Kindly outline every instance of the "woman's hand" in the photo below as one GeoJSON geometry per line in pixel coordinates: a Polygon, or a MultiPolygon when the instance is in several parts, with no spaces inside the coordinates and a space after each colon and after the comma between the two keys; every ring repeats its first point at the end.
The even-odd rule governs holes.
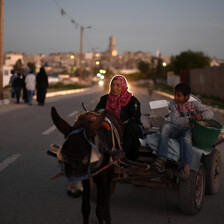
{"type": "Polygon", "coordinates": [[[192,115],[192,118],[198,121],[201,121],[202,119],[202,115],[199,113],[192,115]]]}

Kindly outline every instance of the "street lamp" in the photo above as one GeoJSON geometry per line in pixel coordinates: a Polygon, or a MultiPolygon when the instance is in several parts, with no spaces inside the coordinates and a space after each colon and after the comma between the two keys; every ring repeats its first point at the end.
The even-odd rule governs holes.
{"type": "Polygon", "coordinates": [[[80,29],[80,70],[79,77],[81,81],[83,77],[81,76],[83,76],[82,73],[82,67],[83,53],[83,35],[84,29],[89,29],[92,27],[90,26],[85,27],[81,26],[80,29]]]}

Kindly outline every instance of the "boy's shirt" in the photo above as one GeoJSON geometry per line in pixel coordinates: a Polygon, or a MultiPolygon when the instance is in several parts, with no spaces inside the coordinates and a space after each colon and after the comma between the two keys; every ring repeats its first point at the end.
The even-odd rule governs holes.
{"type": "Polygon", "coordinates": [[[175,99],[172,99],[170,102],[170,109],[169,122],[182,127],[190,128],[191,126],[190,119],[192,114],[193,115],[199,113],[202,115],[203,120],[208,120],[212,119],[213,115],[213,112],[208,108],[202,104],[200,100],[195,97],[196,96],[191,95],[189,99],[186,103],[182,104],[177,104],[175,99]]]}

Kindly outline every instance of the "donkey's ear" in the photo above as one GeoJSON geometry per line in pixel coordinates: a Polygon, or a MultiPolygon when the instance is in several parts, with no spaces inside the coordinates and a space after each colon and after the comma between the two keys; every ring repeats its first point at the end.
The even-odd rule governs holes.
{"type": "Polygon", "coordinates": [[[106,112],[104,111],[103,113],[98,116],[96,116],[96,120],[95,121],[91,123],[89,131],[89,134],[92,135],[96,132],[95,131],[99,129],[106,116],[106,112]]]}
{"type": "Polygon", "coordinates": [[[59,131],[65,135],[66,137],[69,134],[71,130],[71,126],[62,118],[61,118],[57,112],[55,107],[52,107],[51,110],[51,114],[53,122],[59,131]]]}

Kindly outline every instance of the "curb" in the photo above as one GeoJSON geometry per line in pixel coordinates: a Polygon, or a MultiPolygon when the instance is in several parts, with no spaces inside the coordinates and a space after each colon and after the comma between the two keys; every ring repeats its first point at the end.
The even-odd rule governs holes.
{"type": "MultiPolygon", "coordinates": [[[[70,94],[83,92],[89,89],[90,88],[80,88],[82,89],[69,90],[65,90],[53,92],[47,92],[46,94],[46,98],[49,98],[54,96],[65,95],[70,94]]],[[[6,104],[14,103],[15,101],[15,99],[3,99],[5,100],[0,100],[0,106],[3,105],[8,105],[6,104]]],[[[36,94],[33,98],[35,100],[36,98],[36,94]]]]}
{"type": "Polygon", "coordinates": [[[3,99],[5,100],[0,100],[0,105],[6,105],[14,102],[14,99],[3,99]]]}

